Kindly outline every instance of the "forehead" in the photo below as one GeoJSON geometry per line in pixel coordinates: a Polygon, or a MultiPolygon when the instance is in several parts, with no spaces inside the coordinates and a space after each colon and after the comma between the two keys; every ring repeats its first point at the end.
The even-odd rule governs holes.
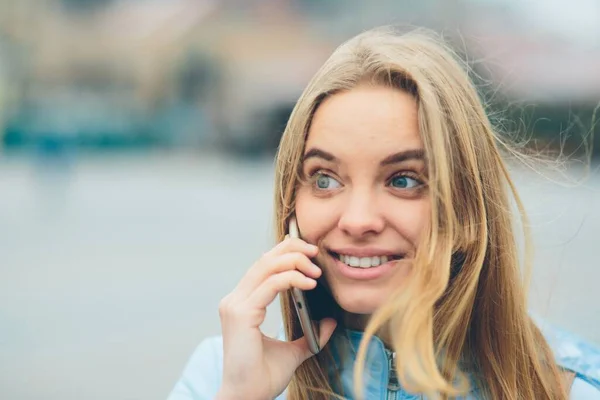
{"type": "Polygon", "coordinates": [[[384,155],[389,153],[411,149],[419,149],[423,147],[419,132],[417,103],[411,95],[400,90],[381,86],[361,85],[351,90],[338,93],[326,99],[316,111],[308,135],[306,149],[314,146],[335,151],[341,157],[355,155],[359,149],[362,154],[384,155]]]}

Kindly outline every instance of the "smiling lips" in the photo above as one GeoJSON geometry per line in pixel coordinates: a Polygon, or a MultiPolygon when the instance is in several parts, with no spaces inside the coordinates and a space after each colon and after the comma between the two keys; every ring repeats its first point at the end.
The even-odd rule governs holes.
{"type": "Polygon", "coordinates": [[[361,256],[353,255],[331,252],[332,256],[348,266],[355,268],[359,268],[366,269],[368,268],[377,267],[386,263],[390,261],[398,260],[404,257],[401,255],[389,255],[361,256]]]}

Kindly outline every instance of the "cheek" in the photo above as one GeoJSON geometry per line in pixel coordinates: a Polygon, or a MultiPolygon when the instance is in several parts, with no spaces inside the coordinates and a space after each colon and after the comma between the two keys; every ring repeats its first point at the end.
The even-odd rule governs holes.
{"type": "Polygon", "coordinates": [[[330,204],[326,201],[314,197],[310,191],[310,188],[299,188],[296,197],[296,207],[295,212],[302,238],[306,241],[314,244],[335,227],[337,218],[330,204]]]}
{"type": "Polygon", "coordinates": [[[423,199],[407,201],[399,207],[396,204],[395,208],[401,210],[401,212],[395,213],[390,217],[391,222],[415,247],[419,242],[430,223],[430,204],[429,199],[423,197],[423,199]]]}

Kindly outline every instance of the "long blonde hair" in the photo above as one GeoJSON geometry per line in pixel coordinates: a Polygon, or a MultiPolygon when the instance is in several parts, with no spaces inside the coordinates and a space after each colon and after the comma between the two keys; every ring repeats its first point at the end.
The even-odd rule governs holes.
{"type": "MultiPolygon", "coordinates": [[[[360,393],[368,340],[383,326],[389,326],[393,349],[398,352],[397,374],[402,386],[411,391],[452,398],[466,391],[465,371],[484,397],[494,399],[566,399],[566,388],[549,347],[527,313],[526,298],[527,276],[521,276],[511,199],[516,204],[523,226],[527,226],[526,216],[501,154],[508,147],[494,131],[481,100],[468,75],[468,68],[440,38],[430,32],[418,30],[400,34],[389,28],[379,28],[358,35],[337,48],[310,82],[294,108],[282,138],[277,156],[275,189],[276,239],[284,239],[288,219],[294,208],[295,195],[305,142],[314,112],[325,98],[365,82],[403,90],[413,95],[417,101],[419,128],[427,157],[428,183],[431,204],[431,223],[418,248],[410,278],[370,319],[359,349],[355,370],[355,390],[360,393]]],[[[333,393],[328,370],[332,357],[328,345],[319,355],[308,360],[298,368],[288,388],[288,399],[326,399],[333,393]]],[[[287,337],[294,339],[303,335],[289,295],[281,296],[282,310],[287,337]]],[[[336,304],[324,304],[322,298],[317,307],[333,314],[336,304]]]]}

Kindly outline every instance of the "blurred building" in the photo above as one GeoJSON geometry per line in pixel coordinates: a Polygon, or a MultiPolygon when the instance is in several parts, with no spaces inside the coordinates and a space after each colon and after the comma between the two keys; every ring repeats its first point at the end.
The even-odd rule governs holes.
{"type": "Polygon", "coordinates": [[[0,0],[0,127],[5,151],[28,149],[106,149],[148,147],[184,149],[221,147],[256,152],[274,148],[292,107],[306,83],[337,44],[351,36],[374,25],[398,23],[430,27],[445,33],[470,60],[495,99],[502,99],[503,104],[537,103],[541,116],[551,116],[555,123],[543,128],[551,135],[566,123],[575,108],[589,114],[600,98],[600,5],[594,2],[551,3],[521,2],[509,0],[348,1],[282,0],[18,0],[0,0]]]}

